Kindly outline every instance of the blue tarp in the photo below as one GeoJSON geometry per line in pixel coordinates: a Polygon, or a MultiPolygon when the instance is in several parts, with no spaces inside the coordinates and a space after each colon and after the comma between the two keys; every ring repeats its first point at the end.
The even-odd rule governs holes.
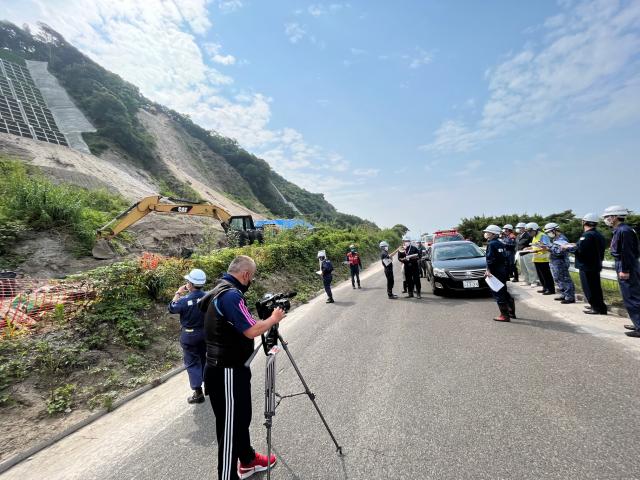
{"type": "Polygon", "coordinates": [[[297,219],[273,219],[271,220],[256,220],[254,221],[256,228],[262,228],[266,225],[274,225],[281,229],[290,229],[296,227],[302,227],[312,229],[313,225],[303,220],[297,219]]]}

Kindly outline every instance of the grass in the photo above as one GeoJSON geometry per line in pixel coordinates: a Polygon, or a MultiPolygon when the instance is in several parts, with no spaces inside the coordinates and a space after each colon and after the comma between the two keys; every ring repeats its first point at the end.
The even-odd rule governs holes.
{"type": "Polygon", "coordinates": [[[56,184],[22,163],[0,156],[0,195],[3,201],[0,205],[0,253],[6,252],[23,231],[42,231],[56,229],[70,233],[77,241],[77,254],[88,254],[95,243],[95,231],[128,205],[123,199],[104,190],[89,190],[69,184],[56,184]]]}
{"type": "MultiPolygon", "coordinates": [[[[603,291],[604,300],[606,304],[615,307],[624,308],[622,297],[619,288],[618,281],[606,279],[601,279],[601,283],[603,291]]],[[[583,292],[578,272],[570,272],[572,280],[573,280],[576,287],[576,292],[581,294],[585,293],[583,292]]]]}

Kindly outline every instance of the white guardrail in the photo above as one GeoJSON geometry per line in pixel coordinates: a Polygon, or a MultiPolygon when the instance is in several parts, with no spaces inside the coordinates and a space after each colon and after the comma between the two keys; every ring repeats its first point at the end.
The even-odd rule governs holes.
{"type": "MultiPolygon", "coordinates": [[[[600,274],[601,279],[605,279],[617,281],[618,280],[616,271],[615,270],[615,265],[613,261],[603,261],[603,268],[600,274]]],[[[579,272],[579,270],[575,268],[575,258],[571,255],[570,260],[571,264],[570,271],[575,272],[579,272]]]]}

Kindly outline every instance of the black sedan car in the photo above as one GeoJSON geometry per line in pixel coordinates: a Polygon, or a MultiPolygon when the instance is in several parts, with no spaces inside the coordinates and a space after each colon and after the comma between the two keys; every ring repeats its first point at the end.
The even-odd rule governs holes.
{"type": "Polygon", "coordinates": [[[484,278],[486,270],[486,261],[484,251],[471,241],[461,241],[451,241],[433,244],[428,252],[427,263],[427,279],[430,283],[434,294],[439,295],[446,291],[490,291],[484,278]]]}

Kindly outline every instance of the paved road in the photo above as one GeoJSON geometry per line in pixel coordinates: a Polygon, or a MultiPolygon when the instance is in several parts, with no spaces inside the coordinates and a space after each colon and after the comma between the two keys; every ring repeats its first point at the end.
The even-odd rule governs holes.
{"type": "MultiPolygon", "coordinates": [[[[553,301],[530,298],[530,291],[520,290],[519,319],[508,325],[490,321],[497,308],[489,298],[442,298],[427,294],[421,299],[386,300],[382,271],[375,266],[363,276],[364,289],[355,291],[345,283],[335,290],[336,304],[327,306],[321,297],[289,314],[283,329],[291,350],[346,455],[340,459],[306,396],[284,400],[275,418],[274,441],[280,462],[272,474],[273,479],[457,479],[461,478],[566,479],[640,478],[640,466],[633,446],[640,444],[640,409],[639,344],[621,335],[622,320],[605,319],[599,324],[580,328],[580,307],[573,305],[565,318],[552,313],[553,301]]],[[[187,406],[186,376],[181,375],[1,475],[1,480],[38,478],[57,479],[184,479],[213,478],[216,460],[212,413],[209,405],[187,406]]],[[[253,442],[258,449],[266,448],[262,420],[262,360],[254,363],[254,401],[253,442]]],[[[278,390],[283,394],[300,391],[299,381],[284,355],[279,356],[278,390]]]]}

